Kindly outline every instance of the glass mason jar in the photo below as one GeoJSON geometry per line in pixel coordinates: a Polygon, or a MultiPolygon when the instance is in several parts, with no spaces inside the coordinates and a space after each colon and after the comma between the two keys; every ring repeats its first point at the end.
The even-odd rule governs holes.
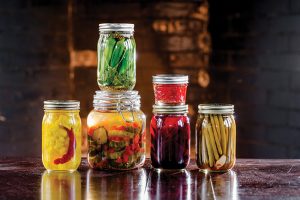
{"type": "Polygon", "coordinates": [[[42,123],[42,159],[44,167],[48,170],[68,170],[72,171],[77,169],[80,164],[81,160],[81,120],[79,115],[80,103],[81,102],[72,100],[66,101],[51,100],[47,101],[44,101],[44,108],[45,112],[42,123]]]}
{"type": "Polygon", "coordinates": [[[214,172],[218,172],[227,171],[233,167],[235,163],[236,157],[236,125],[235,120],[233,115],[234,111],[234,105],[226,104],[201,104],[198,106],[199,112],[196,124],[196,159],[197,165],[201,170],[205,170],[214,172]]]}
{"type": "Polygon", "coordinates": [[[143,166],[145,160],[146,128],[146,118],[144,114],[140,109],[140,96],[137,91],[117,92],[101,91],[97,91],[93,101],[94,109],[89,114],[87,119],[88,131],[88,142],[89,146],[88,155],[88,162],[91,168],[103,169],[127,170],[143,166]]]}
{"type": "Polygon", "coordinates": [[[98,52],[98,62],[97,81],[99,86],[101,90],[110,91],[122,91],[131,90],[134,88],[136,81],[136,44],[133,36],[134,28],[134,24],[112,23],[107,23],[103,24],[99,24],[99,29],[100,35],[97,46],[98,52]]]}
{"type": "Polygon", "coordinates": [[[172,74],[159,74],[161,75],[157,75],[153,76],[153,84],[155,100],[155,104],[160,105],[166,104],[179,105],[184,105],[186,101],[186,94],[188,83],[188,76],[186,75],[172,74]]]}
{"type": "Polygon", "coordinates": [[[185,168],[188,164],[190,159],[190,121],[187,115],[188,109],[188,105],[169,106],[165,105],[153,105],[153,111],[154,115],[151,120],[150,128],[151,138],[151,159],[153,168],[172,169],[181,169],[185,168]]]}

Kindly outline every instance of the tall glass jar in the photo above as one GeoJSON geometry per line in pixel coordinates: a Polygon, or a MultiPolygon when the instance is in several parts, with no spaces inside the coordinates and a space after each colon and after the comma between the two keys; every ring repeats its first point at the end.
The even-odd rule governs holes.
{"type": "Polygon", "coordinates": [[[205,170],[214,172],[218,172],[227,171],[233,167],[235,163],[236,157],[236,125],[235,120],[233,115],[234,111],[234,105],[226,104],[201,104],[198,106],[199,112],[196,124],[196,159],[197,165],[201,170],[205,170]]]}
{"type": "Polygon", "coordinates": [[[80,105],[79,101],[64,101],[50,100],[48,101],[44,101],[44,108],[45,112],[42,123],[42,160],[44,167],[48,170],[68,170],[72,171],[77,169],[81,161],[81,120],[79,114],[80,105]]]}
{"type": "Polygon", "coordinates": [[[89,145],[88,158],[88,162],[91,168],[104,169],[127,170],[140,167],[144,164],[145,158],[146,130],[145,132],[146,124],[146,118],[144,114],[140,109],[140,97],[137,91],[116,92],[100,91],[96,91],[96,95],[94,95],[94,109],[89,114],[87,119],[88,129],[88,141],[89,145]]]}
{"type": "Polygon", "coordinates": [[[114,23],[107,23],[103,24],[99,24],[99,29],[100,35],[97,46],[98,52],[98,62],[97,81],[99,86],[101,90],[110,91],[122,91],[131,90],[134,88],[136,81],[136,44],[133,36],[134,28],[134,24],[114,23]]]}
{"type": "Polygon", "coordinates": [[[151,140],[151,159],[153,168],[170,169],[181,169],[185,168],[188,164],[190,159],[190,121],[187,115],[188,110],[188,106],[186,105],[169,106],[165,105],[153,105],[153,111],[154,115],[151,120],[150,126],[151,140]]]}

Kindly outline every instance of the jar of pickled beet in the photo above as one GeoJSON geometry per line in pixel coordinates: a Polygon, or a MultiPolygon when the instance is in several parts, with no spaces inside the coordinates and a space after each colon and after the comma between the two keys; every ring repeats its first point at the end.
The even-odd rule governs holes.
{"type": "Polygon", "coordinates": [[[234,166],[236,159],[236,125],[234,117],[234,105],[226,104],[200,104],[198,107],[199,113],[196,124],[196,158],[197,166],[202,170],[216,172],[222,172],[230,170],[234,166]]]}
{"type": "Polygon", "coordinates": [[[190,121],[187,115],[188,111],[188,106],[186,105],[169,106],[163,105],[153,105],[153,111],[154,115],[151,120],[150,126],[151,140],[151,159],[153,168],[170,169],[181,169],[185,168],[188,164],[190,159],[190,121]]]}
{"type": "Polygon", "coordinates": [[[94,109],[89,114],[87,119],[88,131],[88,142],[89,146],[88,155],[88,162],[91,168],[100,169],[128,170],[140,167],[144,164],[145,158],[146,130],[145,132],[146,124],[146,118],[144,114],[140,109],[140,96],[137,91],[116,92],[102,91],[97,91],[93,101],[94,109]]]}
{"type": "Polygon", "coordinates": [[[168,104],[177,105],[184,105],[186,101],[186,94],[188,83],[188,76],[186,75],[172,74],[159,74],[161,75],[157,75],[153,76],[153,84],[155,100],[155,104],[160,105],[168,104]]]}
{"type": "Polygon", "coordinates": [[[101,90],[110,91],[122,91],[131,90],[134,88],[136,81],[136,45],[135,40],[133,35],[134,31],[134,24],[114,23],[105,23],[103,24],[99,24],[99,30],[100,34],[97,47],[98,51],[98,60],[97,81],[99,86],[101,90]]]}
{"type": "Polygon", "coordinates": [[[81,160],[81,120],[79,115],[80,103],[79,101],[70,100],[68,101],[49,100],[44,102],[44,108],[45,112],[42,123],[42,160],[44,167],[48,170],[66,170],[73,171],[77,169],[80,164],[81,160]]]}

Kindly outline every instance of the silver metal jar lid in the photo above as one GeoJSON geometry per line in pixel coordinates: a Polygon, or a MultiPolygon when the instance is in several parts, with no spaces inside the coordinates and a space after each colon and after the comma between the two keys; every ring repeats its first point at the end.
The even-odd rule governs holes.
{"type": "Polygon", "coordinates": [[[198,113],[207,114],[233,114],[234,112],[234,105],[230,104],[199,104],[198,107],[198,113]]]}
{"type": "Polygon", "coordinates": [[[99,32],[106,31],[116,31],[133,32],[134,30],[134,24],[124,23],[102,23],[100,24],[99,25],[99,32]]]}
{"type": "Polygon", "coordinates": [[[108,91],[104,91],[98,90],[94,96],[93,104],[95,109],[105,109],[110,110],[121,109],[119,110],[134,108],[139,108],[140,106],[140,98],[141,98],[137,91],[120,91],[116,92],[108,91]]]}
{"type": "Polygon", "coordinates": [[[188,105],[155,105],[157,104],[153,105],[153,113],[166,114],[184,114],[188,113],[188,105]]]}
{"type": "Polygon", "coordinates": [[[188,82],[188,77],[187,75],[173,74],[161,74],[153,76],[152,75],[153,81],[153,83],[158,84],[187,84],[188,82]]]}
{"type": "Polygon", "coordinates": [[[47,110],[79,110],[80,108],[80,102],[75,100],[48,100],[44,101],[44,109],[47,110]]]}

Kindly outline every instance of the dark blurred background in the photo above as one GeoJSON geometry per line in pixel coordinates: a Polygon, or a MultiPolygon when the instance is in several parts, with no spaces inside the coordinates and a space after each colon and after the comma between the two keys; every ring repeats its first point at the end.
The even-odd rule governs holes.
{"type": "Polygon", "coordinates": [[[235,104],[236,116],[238,128],[237,139],[237,157],[262,158],[300,158],[300,62],[300,0],[294,0],[187,0],[183,1],[175,0],[58,0],[10,0],[1,2],[0,7],[0,156],[24,156],[41,154],[41,122],[43,114],[43,99],[77,99],[81,101],[81,115],[85,125],[85,119],[92,106],[92,96],[97,89],[96,76],[96,45],[98,38],[98,24],[106,22],[127,22],[135,24],[135,37],[137,44],[137,82],[136,89],[142,94],[142,109],[146,114],[149,122],[154,101],[153,96],[151,75],[159,73],[182,73],[190,75],[190,82],[188,92],[188,100],[193,126],[197,115],[197,107],[198,103],[219,102],[235,104]]]}

